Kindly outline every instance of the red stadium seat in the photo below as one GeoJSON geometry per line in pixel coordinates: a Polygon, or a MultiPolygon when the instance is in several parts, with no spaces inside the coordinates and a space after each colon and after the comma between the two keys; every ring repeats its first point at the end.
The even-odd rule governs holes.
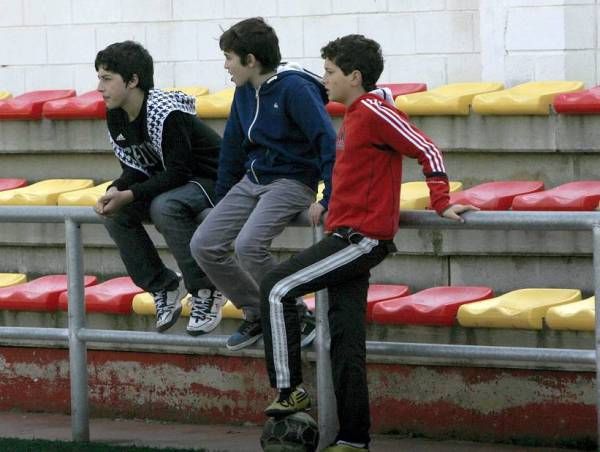
{"type": "Polygon", "coordinates": [[[406,324],[419,325],[450,326],[454,324],[458,308],[464,304],[493,297],[493,290],[487,287],[473,286],[442,286],[423,290],[414,294],[389,300],[376,304],[373,310],[373,322],[380,324],[406,324]]]}
{"type": "Polygon", "coordinates": [[[392,93],[392,96],[395,100],[398,96],[402,95],[426,91],[427,89],[427,83],[381,83],[376,86],[382,88],[386,87],[390,89],[392,93]]]}
{"type": "MultiPolygon", "coordinates": [[[[367,322],[372,322],[372,317],[373,307],[378,303],[391,299],[404,296],[410,293],[409,287],[405,285],[372,284],[369,287],[367,298],[367,309],[366,318],[367,322]]],[[[315,299],[313,295],[312,297],[305,297],[304,301],[310,311],[314,312],[315,308],[315,299]]]]}
{"type": "Polygon", "coordinates": [[[69,97],[64,99],[60,99],[47,102],[43,105],[42,114],[44,118],[57,120],[70,119],[106,119],[106,106],[101,94],[96,90],[74,97],[69,97]]]}
{"type": "MultiPolygon", "coordinates": [[[[427,85],[424,83],[383,83],[381,84],[377,84],[377,87],[387,87],[392,91],[392,95],[395,100],[397,96],[408,94],[425,91],[427,90],[427,85]]],[[[333,117],[343,116],[345,112],[345,107],[343,104],[336,102],[329,102],[326,106],[327,112],[333,117]]]]}
{"type": "Polygon", "coordinates": [[[42,112],[43,104],[48,101],[72,97],[76,94],[75,90],[42,90],[29,92],[5,101],[0,101],[0,120],[38,120],[42,118],[42,112]]]}
{"type": "Polygon", "coordinates": [[[590,211],[596,209],[600,200],[600,181],[577,181],[564,184],[545,191],[518,196],[513,199],[512,210],[529,211],[590,211]]]}
{"type": "MultiPolygon", "coordinates": [[[[134,284],[130,277],[117,277],[96,285],[85,288],[85,303],[87,312],[95,312],[115,314],[132,314],[132,301],[135,295],[143,292],[143,290],[134,284]]],[[[63,292],[60,296],[58,302],[58,309],[67,311],[68,306],[68,296],[67,292],[63,292]]]]}
{"type": "Polygon", "coordinates": [[[27,181],[25,179],[15,178],[0,178],[0,191],[9,190],[18,188],[23,187],[27,185],[27,181]]]}
{"type": "MultiPolygon", "coordinates": [[[[56,311],[58,306],[58,299],[61,293],[67,290],[67,275],[50,275],[38,278],[29,282],[8,287],[0,288],[0,309],[24,311],[56,311]]],[[[94,276],[85,276],[84,281],[84,286],[89,286],[95,284],[98,279],[94,276]]]]}
{"type": "Polygon", "coordinates": [[[450,194],[450,203],[471,204],[483,210],[509,210],[514,197],[520,195],[534,192],[538,192],[544,189],[544,183],[541,181],[495,181],[477,185],[465,190],[456,192],[450,194]]]}
{"type": "Polygon", "coordinates": [[[577,92],[559,94],[554,98],[553,105],[556,112],[563,114],[600,114],[600,85],[589,89],[577,92]]]}

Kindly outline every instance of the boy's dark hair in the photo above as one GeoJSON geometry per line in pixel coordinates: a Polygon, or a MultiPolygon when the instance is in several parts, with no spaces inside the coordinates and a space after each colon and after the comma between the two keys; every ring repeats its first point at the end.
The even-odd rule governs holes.
{"type": "Polygon", "coordinates": [[[362,35],[352,34],[331,41],[321,49],[321,58],[330,60],[341,69],[346,76],[355,70],[361,71],[363,83],[362,86],[367,92],[376,88],[376,83],[383,71],[384,63],[380,45],[377,42],[362,35]]]}
{"type": "Polygon", "coordinates": [[[145,92],[147,92],[154,87],[153,70],[153,59],[147,50],[140,44],[136,42],[128,40],[128,41],[114,43],[110,45],[103,50],[99,51],[95,60],[95,68],[97,72],[100,68],[120,75],[126,83],[132,80],[134,74],[137,74],[139,80],[138,87],[145,92]]]}
{"type": "Polygon", "coordinates": [[[229,52],[233,52],[240,57],[241,63],[244,67],[247,63],[247,55],[252,54],[262,64],[262,74],[276,70],[281,61],[281,55],[279,47],[279,41],[274,29],[265,22],[263,18],[257,17],[243,20],[237,23],[224,32],[219,39],[219,45],[222,51],[229,52]]]}

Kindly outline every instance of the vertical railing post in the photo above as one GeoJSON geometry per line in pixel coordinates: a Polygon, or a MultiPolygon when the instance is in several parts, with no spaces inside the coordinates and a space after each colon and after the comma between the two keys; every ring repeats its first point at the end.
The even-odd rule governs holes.
{"type": "Polygon", "coordinates": [[[67,257],[68,295],[69,350],[70,385],[71,403],[71,416],[72,436],[74,441],[89,441],[89,418],[87,361],[86,344],[77,337],[80,329],[85,327],[84,282],[83,257],[83,249],[81,235],[81,226],[70,218],[65,218],[65,225],[66,251],[67,257]]]}
{"type": "Polygon", "coordinates": [[[598,224],[593,226],[593,264],[595,304],[595,337],[596,359],[596,404],[597,426],[597,441],[600,449],[600,224],[598,224]]]}
{"type": "MultiPolygon", "coordinates": [[[[337,433],[337,417],[336,402],[332,378],[330,351],[330,337],[328,319],[329,304],[328,299],[327,290],[322,290],[317,292],[315,296],[316,336],[315,346],[316,356],[317,389],[318,409],[318,420],[320,436],[320,441],[319,450],[332,443],[337,433]]],[[[322,226],[313,227],[313,242],[316,243],[323,238],[323,231],[322,226]]]]}

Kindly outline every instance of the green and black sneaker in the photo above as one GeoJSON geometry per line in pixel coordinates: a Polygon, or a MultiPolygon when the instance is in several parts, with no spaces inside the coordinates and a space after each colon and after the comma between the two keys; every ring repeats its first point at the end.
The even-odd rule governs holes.
{"type": "Polygon", "coordinates": [[[285,416],[297,412],[308,410],[311,405],[311,400],[307,392],[303,388],[297,387],[287,396],[281,395],[265,409],[265,414],[270,417],[276,417],[285,416]]]}

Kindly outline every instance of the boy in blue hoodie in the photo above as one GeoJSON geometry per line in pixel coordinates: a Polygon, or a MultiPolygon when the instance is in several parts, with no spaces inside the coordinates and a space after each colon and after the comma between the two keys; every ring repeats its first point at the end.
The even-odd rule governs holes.
{"type": "MultiPolygon", "coordinates": [[[[282,65],[278,39],[273,29],[260,18],[250,18],[236,24],[222,34],[219,44],[225,55],[225,67],[236,87],[232,108],[225,128],[221,149],[215,190],[218,203],[194,234],[190,245],[193,256],[216,287],[239,308],[243,310],[245,318],[238,330],[228,339],[227,348],[237,350],[256,342],[262,335],[259,286],[263,276],[277,264],[269,249],[271,242],[297,214],[308,208],[311,222],[316,226],[327,207],[331,190],[331,173],[335,156],[335,131],[325,108],[327,95],[320,79],[316,76],[291,65],[282,65]],[[323,199],[315,203],[315,195],[320,179],[325,183],[323,199]],[[229,253],[234,243],[234,255],[229,253]]],[[[206,318],[218,322],[221,306],[215,303],[206,318]]],[[[299,313],[306,309],[299,305],[299,313]]]]}

